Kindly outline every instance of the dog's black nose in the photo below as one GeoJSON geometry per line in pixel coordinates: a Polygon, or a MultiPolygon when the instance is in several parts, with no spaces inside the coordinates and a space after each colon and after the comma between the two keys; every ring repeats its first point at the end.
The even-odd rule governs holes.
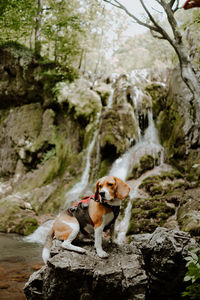
{"type": "Polygon", "coordinates": [[[105,193],[106,192],[102,191],[99,193],[102,198],[105,198],[105,193]]]}

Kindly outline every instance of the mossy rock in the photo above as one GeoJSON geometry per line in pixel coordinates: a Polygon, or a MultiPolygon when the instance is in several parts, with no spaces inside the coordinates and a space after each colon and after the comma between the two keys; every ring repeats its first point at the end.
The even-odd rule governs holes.
{"type": "Polygon", "coordinates": [[[100,178],[106,175],[107,173],[108,175],[108,171],[111,166],[111,161],[108,159],[104,159],[106,160],[102,160],[100,164],[99,173],[98,177],[100,178]]]}
{"type": "Polygon", "coordinates": [[[114,158],[124,153],[131,145],[132,139],[137,140],[138,136],[137,129],[137,124],[133,110],[130,106],[113,106],[113,108],[108,110],[106,109],[102,114],[102,118],[99,132],[100,138],[100,144],[102,159],[108,158],[110,153],[114,158]]]}
{"type": "Polygon", "coordinates": [[[195,189],[186,190],[181,200],[180,207],[178,210],[177,216],[179,225],[182,231],[190,232],[190,233],[195,236],[199,236],[200,232],[200,196],[199,198],[200,193],[200,189],[198,188],[193,188],[195,189]]]}
{"type": "Polygon", "coordinates": [[[135,179],[139,178],[140,176],[148,170],[149,170],[153,169],[156,162],[154,158],[150,155],[146,155],[141,157],[139,163],[135,164],[132,169],[128,176],[128,179],[134,178],[135,179]]]}
{"type": "Polygon", "coordinates": [[[28,194],[17,193],[7,197],[0,199],[0,231],[7,232],[13,232],[25,235],[27,235],[31,233],[38,227],[38,223],[36,215],[28,201],[27,203],[28,194]]]}
{"type": "Polygon", "coordinates": [[[24,217],[20,222],[20,223],[15,226],[16,227],[12,229],[11,232],[14,232],[20,234],[25,235],[25,236],[30,234],[34,232],[37,228],[38,227],[38,223],[37,219],[29,217],[24,217]]]}
{"type": "Polygon", "coordinates": [[[140,185],[139,188],[150,194],[151,196],[158,195],[167,195],[171,193],[176,190],[180,189],[185,190],[189,185],[187,181],[181,178],[181,173],[173,170],[170,172],[161,172],[161,174],[160,175],[150,176],[144,179],[140,185]]]}
{"type": "Polygon", "coordinates": [[[111,86],[106,84],[102,82],[103,83],[99,83],[96,87],[95,85],[94,89],[99,95],[101,99],[102,105],[103,106],[107,106],[109,97],[111,93],[111,86]]]}
{"type": "Polygon", "coordinates": [[[175,209],[174,208],[167,205],[165,199],[163,198],[158,197],[154,197],[152,198],[146,198],[144,199],[140,198],[134,199],[132,207],[131,216],[129,226],[127,231],[127,235],[130,235],[140,233],[150,233],[154,231],[156,227],[161,226],[163,226],[167,219],[175,213],[175,209]]]}
{"type": "Polygon", "coordinates": [[[190,176],[191,180],[198,180],[194,173],[190,174],[191,166],[200,159],[200,153],[198,145],[199,143],[199,136],[200,124],[195,116],[198,116],[198,112],[195,111],[195,101],[190,101],[193,97],[191,92],[183,81],[181,76],[179,67],[176,67],[173,71],[171,76],[166,104],[165,104],[164,108],[156,118],[156,125],[158,129],[161,143],[167,151],[170,164],[176,167],[180,171],[190,176]],[[194,121],[195,117],[197,121],[194,121]]]}
{"type": "Polygon", "coordinates": [[[75,120],[82,119],[87,125],[91,121],[95,120],[97,113],[101,111],[101,100],[99,95],[94,91],[90,89],[87,83],[83,80],[77,80],[72,83],[64,82],[58,83],[55,89],[58,103],[63,104],[67,104],[68,108],[68,112],[72,114],[75,120]]]}
{"type": "Polygon", "coordinates": [[[167,98],[167,94],[168,92],[166,87],[160,84],[156,83],[151,83],[153,84],[147,85],[145,89],[147,93],[151,95],[152,100],[152,104],[153,114],[154,116],[158,116],[160,112],[164,110],[166,105],[167,98]]]}

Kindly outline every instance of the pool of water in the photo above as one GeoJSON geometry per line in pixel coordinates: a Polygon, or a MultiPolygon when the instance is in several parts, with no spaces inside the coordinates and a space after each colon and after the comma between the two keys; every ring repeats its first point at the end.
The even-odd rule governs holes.
{"type": "Polygon", "coordinates": [[[41,268],[43,264],[41,256],[42,250],[42,245],[34,243],[29,243],[24,241],[23,237],[15,234],[8,234],[0,233],[0,300],[26,300],[25,296],[23,292],[23,288],[29,277],[33,272],[41,268]]]}

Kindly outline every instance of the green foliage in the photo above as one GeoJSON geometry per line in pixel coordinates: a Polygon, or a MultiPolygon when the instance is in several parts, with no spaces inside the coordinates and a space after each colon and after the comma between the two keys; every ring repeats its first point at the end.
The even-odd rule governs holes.
{"type": "Polygon", "coordinates": [[[41,161],[41,164],[44,165],[46,161],[50,159],[51,158],[56,156],[56,149],[54,146],[53,148],[46,152],[45,152],[41,161]]]}
{"type": "Polygon", "coordinates": [[[35,15],[35,3],[33,6],[33,1],[31,0],[23,0],[19,1],[13,0],[6,0],[8,1],[1,0],[0,3],[0,39],[6,41],[13,39],[11,40],[18,40],[19,42],[20,37],[24,39],[28,37],[30,33],[30,29],[32,25],[32,20],[35,15]]]}
{"type": "Polygon", "coordinates": [[[185,282],[191,282],[191,284],[186,287],[186,289],[182,294],[183,297],[188,297],[191,299],[200,299],[200,257],[199,252],[200,254],[200,248],[195,248],[197,249],[193,249],[189,252],[189,256],[184,259],[187,261],[186,268],[187,266],[187,271],[185,276],[184,279],[185,282]]]}

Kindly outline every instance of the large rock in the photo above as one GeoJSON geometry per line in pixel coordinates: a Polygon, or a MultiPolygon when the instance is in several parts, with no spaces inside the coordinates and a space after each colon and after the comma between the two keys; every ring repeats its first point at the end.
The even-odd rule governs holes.
{"type": "Polygon", "coordinates": [[[43,102],[43,89],[41,81],[41,74],[42,70],[39,63],[35,58],[33,52],[27,48],[18,44],[10,43],[0,47],[0,79],[1,77],[0,86],[0,108],[4,108],[33,102],[43,102]]]}
{"type": "Polygon", "coordinates": [[[188,254],[188,250],[192,247],[198,246],[192,238],[187,234],[180,231],[170,230],[163,228],[158,228],[153,234],[133,235],[131,245],[125,245],[121,246],[114,244],[105,243],[104,247],[110,254],[109,258],[105,260],[98,258],[93,246],[84,246],[87,250],[87,254],[83,255],[61,249],[60,242],[54,240],[54,246],[51,252],[52,257],[42,269],[32,274],[24,289],[26,296],[28,300],[36,300],[44,299],[49,300],[59,299],[59,300],[71,298],[76,300],[83,299],[91,299],[95,300],[108,299],[128,299],[132,300],[137,299],[146,299],[150,300],[157,299],[176,300],[181,299],[181,295],[183,279],[185,272],[185,263],[184,259],[188,254]]]}
{"type": "Polygon", "coordinates": [[[198,246],[194,239],[191,238],[189,234],[182,231],[165,229],[167,228],[158,227],[153,234],[142,234],[133,236],[131,244],[137,246],[142,252],[145,263],[145,268],[148,279],[147,299],[150,300],[156,299],[175,300],[182,299],[181,294],[183,290],[183,280],[185,273],[185,267],[186,263],[185,259],[188,255],[189,250],[198,246]]]}
{"type": "Polygon", "coordinates": [[[200,230],[200,188],[193,188],[195,189],[190,189],[185,191],[182,195],[180,204],[177,215],[178,220],[180,228],[185,231],[190,233],[195,236],[199,236],[200,230]]]}
{"type": "Polygon", "coordinates": [[[102,114],[102,119],[99,132],[100,138],[100,146],[103,159],[108,157],[112,155],[114,158],[122,154],[138,139],[138,135],[137,122],[133,109],[130,104],[127,103],[126,105],[121,105],[115,106],[111,109],[106,109],[102,114]]]}
{"type": "Polygon", "coordinates": [[[194,172],[193,167],[197,164],[199,164],[200,154],[200,136],[199,138],[200,123],[197,117],[195,117],[196,113],[195,108],[192,103],[192,95],[181,77],[180,70],[177,66],[173,71],[170,82],[167,100],[162,107],[160,113],[158,108],[156,111],[160,114],[157,118],[157,124],[159,131],[160,139],[163,146],[167,149],[170,162],[177,166],[181,170],[191,174],[191,177],[197,181],[200,176],[200,167],[197,171],[199,172],[194,172]]]}
{"type": "Polygon", "coordinates": [[[57,299],[61,300],[70,298],[75,300],[84,299],[99,299],[97,300],[104,299],[145,299],[145,295],[147,282],[147,278],[145,272],[142,267],[143,265],[143,260],[140,252],[133,246],[118,246],[114,245],[109,247],[108,251],[110,255],[107,260],[103,260],[98,257],[93,247],[87,246],[87,255],[82,255],[64,250],[60,250],[60,245],[53,249],[53,257],[49,260],[47,265],[37,272],[32,275],[25,287],[25,292],[27,299],[50,299],[54,300],[57,299]]]}

